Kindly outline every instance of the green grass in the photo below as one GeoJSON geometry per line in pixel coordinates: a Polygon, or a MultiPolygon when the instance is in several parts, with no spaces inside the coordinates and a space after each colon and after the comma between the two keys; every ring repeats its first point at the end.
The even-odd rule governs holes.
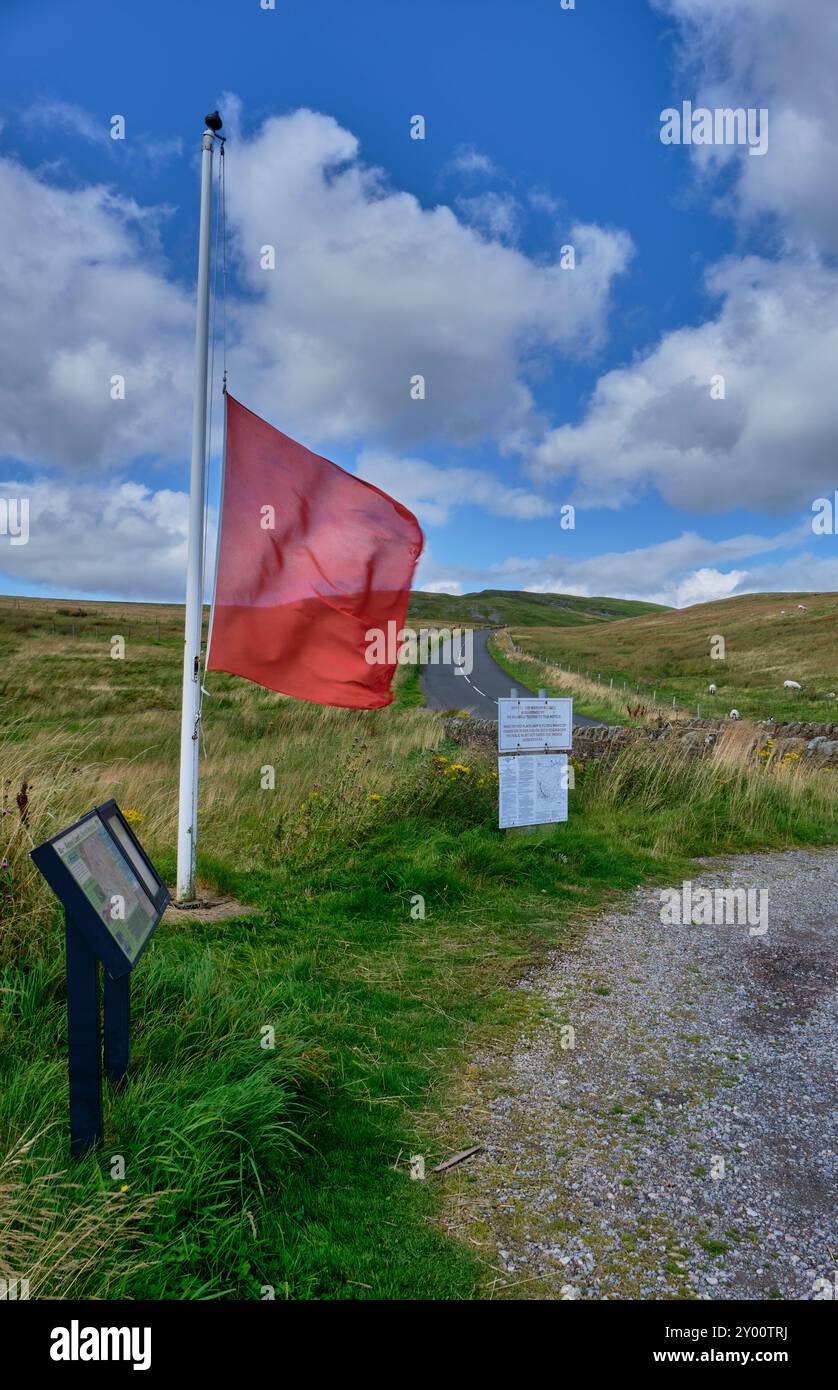
{"type": "Polygon", "coordinates": [[[425,698],[421,688],[421,668],[418,664],[406,667],[401,673],[401,677],[396,686],[396,703],[403,708],[419,708],[425,706],[425,698]]]}
{"type": "Polygon", "coordinates": [[[497,634],[489,640],[489,650],[493,658],[520,687],[536,690],[545,689],[550,697],[574,697],[574,712],[609,725],[630,725],[643,723],[642,719],[630,717],[623,699],[609,699],[605,692],[587,682],[572,681],[562,677],[556,668],[542,662],[524,650],[517,652],[512,649],[507,634],[497,634]]]}
{"type": "MultiPolygon", "coordinates": [[[[648,702],[654,690],[664,708],[672,703],[695,714],[699,705],[703,717],[724,717],[735,707],[744,718],[769,719],[779,722],[838,722],[838,701],[828,696],[838,692],[838,595],[829,593],[746,595],[684,609],[642,614],[602,625],[571,628],[511,622],[511,635],[524,652],[585,678],[586,672],[606,688],[612,680],[618,697],[625,681],[629,700],[648,702]],[[724,638],[724,659],[713,658],[711,641],[724,638]],[[796,692],[783,689],[785,679],[797,680],[803,688],[796,692]],[[708,694],[711,682],[718,688],[715,696],[708,694]]],[[[601,701],[611,707],[608,690],[601,691],[601,701]]],[[[596,700],[596,692],[585,690],[586,700],[596,700]]]]}
{"type": "Polygon", "coordinates": [[[133,981],[134,1029],[130,1085],[107,1103],[103,1152],[68,1167],[62,937],[58,913],[27,857],[31,845],[110,795],[139,814],[138,830],[166,878],[174,875],[179,640],[136,613],[125,662],[113,662],[105,638],[0,627],[4,647],[2,777],[0,913],[0,1156],[0,1274],[33,1278],[33,1296],[260,1299],[266,1285],[287,1299],[467,1299],[479,1296],[488,1274],[480,1253],[451,1239],[444,1230],[445,1177],[410,1181],[409,1158],[422,1153],[428,1169],[462,1139],[452,1110],[465,1065],[480,1045],[507,1046],[521,1023],[522,995],[507,986],[544,954],[573,940],[591,911],[642,881],[678,881],[690,854],[835,840],[837,792],[829,776],[740,765],[723,756],[697,765],[637,747],[612,766],[580,773],[567,825],[515,839],[497,831],[493,766],[444,744],[441,718],[413,704],[416,672],[400,673],[398,702],[375,714],[320,710],[225,677],[210,676],[203,766],[200,877],[254,908],[251,916],[203,925],[186,914],[162,924],[133,981]],[[30,788],[25,825],[15,798],[24,779],[30,788]],[[275,789],[261,787],[265,767],[275,768],[275,789]]]}

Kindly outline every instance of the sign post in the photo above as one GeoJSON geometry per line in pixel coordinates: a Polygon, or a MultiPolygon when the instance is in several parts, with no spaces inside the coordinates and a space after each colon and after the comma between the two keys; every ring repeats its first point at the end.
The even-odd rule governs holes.
{"type": "Polygon", "coordinates": [[[102,1108],[98,1018],[98,970],[96,955],[68,915],[66,921],[66,959],[67,1025],[71,1151],[74,1157],[79,1157],[89,1149],[100,1147],[102,1139],[102,1108]]]}
{"type": "Polygon", "coordinates": [[[566,822],[568,818],[568,754],[572,748],[573,718],[573,700],[569,698],[550,698],[545,695],[519,699],[514,697],[498,700],[498,738],[499,824],[501,829],[530,828],[540,825],[566,822]]]}
{"type": "Polygon", "coordinates": [[[105,973],[104,982],[104,1066],[107,1077],[115,1088],[121,1089],[126,1081],[130,1050],[130,973],[117,980],[105,973]]]}
{"type": "Polygon", "coordinates": [[[64,907],[66,933],[67,1011],[71,1152],[76,1158],[102,1145],[102,1047],[99,1012],[98,962],[104,969],[104,1067],[111,1084],[122,1087],[127,1076],[130,1032],[130,976],[151,938],[171,897],[114,800],[99,806],[31,852],[32,859],[64,907]]]}

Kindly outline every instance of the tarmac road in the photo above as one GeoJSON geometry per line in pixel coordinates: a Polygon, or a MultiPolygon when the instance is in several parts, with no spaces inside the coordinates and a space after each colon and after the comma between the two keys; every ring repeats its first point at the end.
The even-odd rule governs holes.
{"type": "MultiPolygon", "coordinates": [[[[509,697],[513,682],[509,675],[494,661],[488,650],[490,631],[486,629],[474,630],[473,670],[468,674],[460,674],[451,656],[450,644],[443,644],[440,664],[425,666],[421,679],[421,686],[429,708],[441,710],[462,709],[484,718],[497,718],[497,701],[499,697],[509,697]]],[[[574,714],[574,726],[598,725],[601,721],[574,714]]],[[[537,693],[518,683],[516,688],[520,696],[532,696],[537,693]]]]}

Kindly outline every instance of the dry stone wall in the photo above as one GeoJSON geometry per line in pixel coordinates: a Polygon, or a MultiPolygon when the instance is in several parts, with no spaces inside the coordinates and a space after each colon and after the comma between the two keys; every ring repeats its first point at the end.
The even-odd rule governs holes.
{"type": "MultiPolygon", "coordinates": [[[[732,726],[729,720],[696,720],[639,728],[620,726],[587,726],[574,728],[573,756],[583,762],[612,756],[634,741],[676,741],[690,756],[703,757],[711,751],[723,730],[732,726]]],[[[742,720],[736,724],[744,740],[750,734],[755,755],[768,748],[771,756],[778,759],[793,753],[802,761],[818,766],[838,766],[838,723],[754,723],[742,720]]],[[[446,719],[445,734],[458,744],[497,751],[497,721],[455,716],[446,719]]]]}

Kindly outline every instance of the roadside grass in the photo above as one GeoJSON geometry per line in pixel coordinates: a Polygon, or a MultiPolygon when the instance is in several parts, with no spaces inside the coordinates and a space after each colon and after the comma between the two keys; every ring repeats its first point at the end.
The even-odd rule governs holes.
{"type": "Polygon", "coordinates": [[[512,638],[526,652],[551,665],[602,678],[599,684],[620,690],[625,680],[630,701],[651,703],[653,689],[664,707],[675,705],[694,714],[698,705],[704,717],[724,717],[735,707],[743,717],[781,722],[838,722],[838,677],[838,595],[831,593],[749,594],[685,609],[644,614],[604,624],[573,627],[511,624],[512,638]],[[786,679],[801,683],[800,691],[784,690],[786,679]],[[717,686],[717,695],[709,695],[710,683],[717,686]],[[713,659],[713,650],[721,653],[724,659],[713,659]]]}
{"type": "Polygon", "coordinates": [[[404,667],[400,678],[395,684],[395,691],[396,703],[403,708],[417,708],[425,706],[425,697],[421,687],[421,665],[417,663],[404,667]]]}
{"type": "Polygon", "coordinates": [[[428,1169],[445,1154],[441,1117],[471,1054],[514,1035],[522,1004],[508,983],[572,937],[596,908],[643,881],[673,881],[688,872],[687,855],[837,840],[838,777],[763,764],[722,738],[712,759],[690,764],[669,750],[632,747],[611,765],[589,766],[578,777],[568,824],[516,839],[497,831],[494,762],[444,743],[442,717],[404,702],[371,714],[305,706],[225,677],[211,676],[205,709],[207,756],[202,765],[201,878],[255,909],[249,917],[203,924],[184,915],[162,923],[133,980],[133,1047],[130,1085],[106,1100],[106,1141],[101,1153],[69,1165],[61,916],[27,859],[30,847],[109,795],[135,814],[138,832],[166,878],[174,876],[179,674],[174,644],[129,641],[125,662],[111,661],[106,643],[41,634],[6,634],[14,659],[4,670],[0,859],[7,863],[0,893],[0,1152],[12,1155],[0,1176],[0,1234],[24,1232],[1,1257],[6,1278],[37,1273],[35,1297],[209,1298],[368,1299],[466,1299],[479,1296],[487,1276],[483,1255],[446,1236],[440,1216],[446,1178],[410,1181],[409,1157],[422,1153],[428,1169]],[[16,800],[24,780],[29,788],[25,817],[16,800]]]}
{"type": "Polygon", "coordinates": [[[669,718],[683,717],[683,712],[667,710],[634,692],[624,694],[595,681],[559,668],[523,649],[515,650],[510,632],[504,630],[494,634],[489,640],[489,650],[494,659],[511,677],[531,690],[546,689],[549,696],[573,697],[575,712],[600,721],[607,725],[640,725],[665,714],[669,718]]]}

